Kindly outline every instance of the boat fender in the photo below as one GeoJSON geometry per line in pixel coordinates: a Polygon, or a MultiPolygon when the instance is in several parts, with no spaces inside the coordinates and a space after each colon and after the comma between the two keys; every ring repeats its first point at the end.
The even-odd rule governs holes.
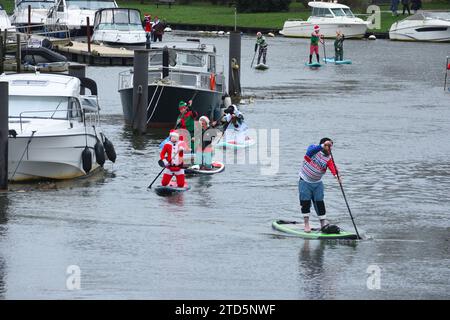
{"type": "Polygon", "coordinates": [[[115,163],[116,159],[116,153],[113,145],[112,142],[107,139],[105,135],[104,137],[105,140],[104,140],[103,144],[107,157],[111,162],[115,163]]]}
{"type": "Polygon", "coordinates": [[[88,147],[86,146],[83,151],[82,154],[82,163],[83,169],[87,175],[91,170],[92,168],[92,154],[88,147]]]}
{"type": "Polygon", "coordinates": [[[376,36],[375,35],[371,35],[367,38],[370,40],[376,40],[376,36]]]}
{"type": "Polygon", "coordinates": [[[96,161],[102,168],[106,160],[105,157],[105,150],[103,145],[97,137],[97,141],[94,147],[96,161]]]}
{"type": "Polygon", "coordinates": [[[215,74],[211,73],[210,76],[210,90],[214,91],[216,86],[216,79],[215,74]]]}

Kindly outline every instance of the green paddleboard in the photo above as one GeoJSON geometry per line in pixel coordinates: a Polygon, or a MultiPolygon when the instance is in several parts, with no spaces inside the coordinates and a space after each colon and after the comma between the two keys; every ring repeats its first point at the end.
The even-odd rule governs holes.
{"type": "Polygon", "coordinates": [[[329,234],[323,233],[318,229],[313,229],[308,233],[303,230],[304,225],[299,222],[294,221],[276,220],[272,222],[272,227],[276,230],[292,235],[307,239],[357,239],[357,235],[355,233],[349,232],[342,230],[337,234],[329,234]]]}

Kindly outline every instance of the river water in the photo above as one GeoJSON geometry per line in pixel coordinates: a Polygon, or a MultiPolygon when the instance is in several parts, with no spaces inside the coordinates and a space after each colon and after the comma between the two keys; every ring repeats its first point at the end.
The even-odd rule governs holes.
{"type": "MultiPolygon", "coordinates": [[[[449,45],[363,40],[345,42],[345,56],[354,62],[349,66],[327,65],[315,70],[304,66],[308,53],[308,41],[300,39],[269,38],[268,61],[270,69],[264,72],[249,69],[253,55],[254,38],[244,37],[242,43],[242,87],[249,103],[241,105],[249,126],[256,129],[261,142],[266,129],[275,140],[279,136],[279,152],[272,150],[271,160],[245,161],[245,151],[239,151],[234,162],[231,156],[223,173],[210,177],[194,177],[189,179],[192,189],[181,196],[161,197],[146,188],[160,170],[157,164],[158,144],[167,132],[155,130],[142,137],[135,137],[124,125],[117,87],[118,73],[126,68],[88,67],[87,74],[98,82],[105,133],[115,146],[119,158],[113,166],[109,161],[105,171],[89,178],[74,181],[11,186],[11,191],[0,194],[0,297],[6,299],[101,299],[373,299],[450,298],[449,244],[450,174],[450,94],[443,91],[444,64],[449,45]],[[357,227],[366,240],[355,242],[329,242],[284,236],[270,227],[274,218],[301,220],[297,189],[297,173],[307,146],[325,136],[331,137],[335,142],[333,153],[343,178],[343,184],[357,227]],[[66,284],[72,270],[80,271],[80,289],[66,284]]],[[[327,214],[332,222],[352,231],[352,225],[339,186],[331,175],[324,177],[327,214]]],[[[228,38],[203,38],[203,42],[214,43],[220,53],[228,54],[228,38]]],[[[165,39],[183,40],[186,35],[170,35],[165,39]]],[[[329,40],[326,55],[332,55],[332,44],[329,40]]]]}

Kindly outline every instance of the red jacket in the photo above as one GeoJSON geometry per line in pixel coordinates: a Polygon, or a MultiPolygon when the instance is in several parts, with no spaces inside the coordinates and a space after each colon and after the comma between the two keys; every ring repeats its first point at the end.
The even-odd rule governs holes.
{"type": "Polygon", "coordinates": [[[183,161],[184,149],[179,140],[178,142],[174,143],[173,142],[169,142],[164,145],[162,150],[160,154],[160,159],[162,160],[166,159],[168,162],[170,166],[169,170],[176,171],[176,168],[180,169],[183,165],[183,161]]]}

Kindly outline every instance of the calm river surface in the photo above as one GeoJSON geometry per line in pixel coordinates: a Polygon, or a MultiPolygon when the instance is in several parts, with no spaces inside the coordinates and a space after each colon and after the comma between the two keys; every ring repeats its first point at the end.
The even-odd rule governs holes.
{"type": "MultiPolygon", "coordinates": [[[[450,230],[450,94],[443,91],[445,57],[449,52],[449,45],[381,41],[345,41],[345,55],[354,61],[350,66],[327,65],[315,71],[304,66],[308,53],[308,40],[269,38],[268,61],[271,68],[264,73],[249,69],[253,54],[254,38],[244,37],[242,44],[242,83],[244,94],[253,97],[250,103],[240,106],[250,127],[257,129],[279,129],[279,166],[264,161],[228,163],[225,172],[211,177],[190,177],[191,191],[180,196],[160,197],[146,187],[161,169],[157,166],[158,144],[167,132],[153,131],[142,137],[136,137],[124,126],[121,105],[117,89],[118,72],[128,69],[121,67],[88,67],[87,75],[98,82],[105,133],[114,144],[118,155],[116,164],[107,163],[105,172],[89,178],[69,182],[11,186],[11,191],[0,194],[0,297],[6,299],[143,299],[371,299],[450,298],[449,240],[450,230]],[[356,242],[322,242],[284,236],[270,227],[274,218],[301,219],[297,189],[297,173],[307,146],[325,136],[335,140],[334,157],[340,168],[347,197],[358,227],[367,240],[356,242]],[[67,290],[68,266],[77,265],[81,272],[81,290],[67,290]],[[370,289],[367,284],[370,270],[380,270],[380,289],[370,289]],[[267,168],[275,169],[274,174],[267,174],[267,168]]],[[[351,231],[352,225],[339,186],[328,173],[324,179],[326,187],[325,200],[330,220],[351,231]]],[[[204,42],[216,44],[218,52],[228,56],[228,38],[202,38],[204,42]]],[[[165,39],[183,40],[185,36],[169,35],[165,39]]],[[[327,55],[332,55],[332,42],[328,40],[327,55]]]]}

